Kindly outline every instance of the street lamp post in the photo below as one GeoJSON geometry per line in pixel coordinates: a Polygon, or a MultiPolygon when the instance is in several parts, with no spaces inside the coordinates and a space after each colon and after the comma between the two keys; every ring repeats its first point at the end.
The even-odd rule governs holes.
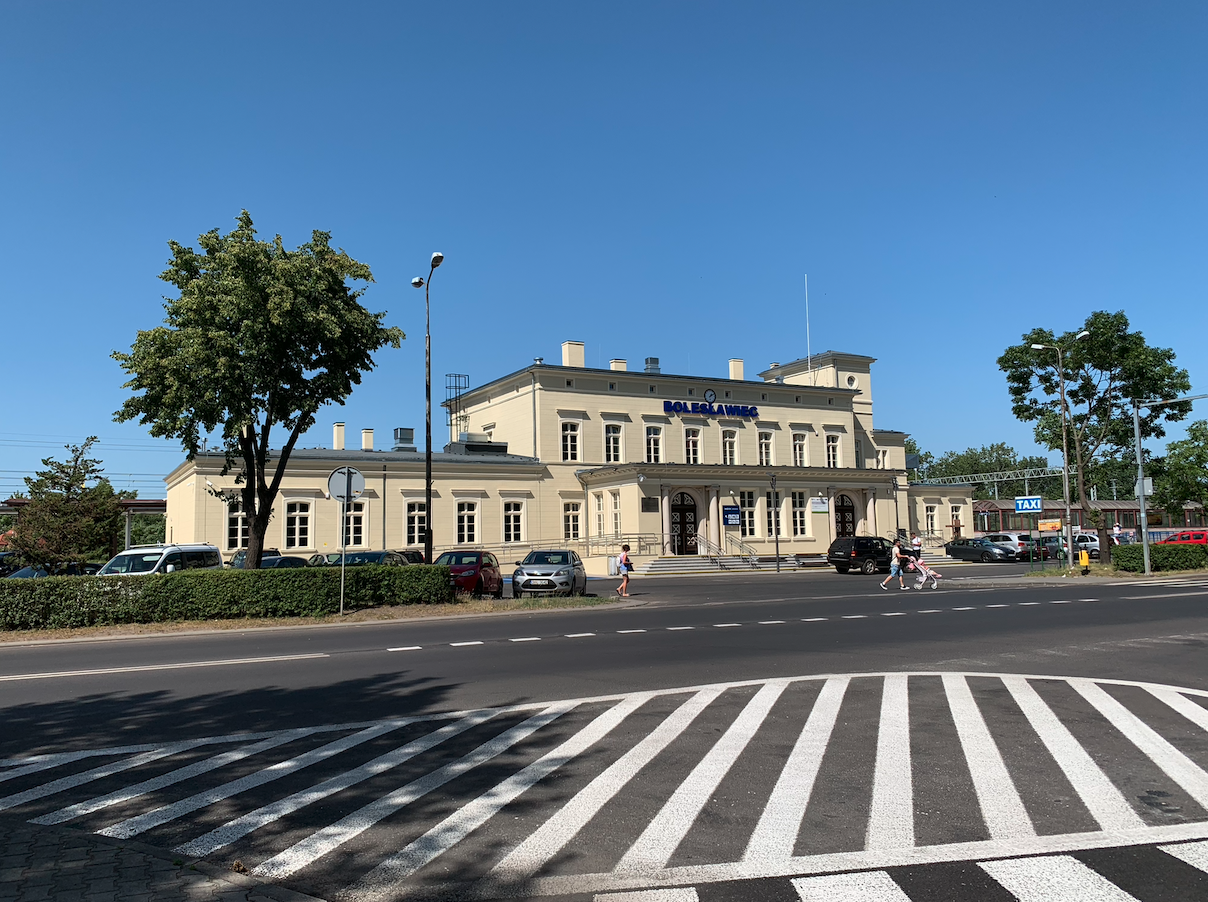
{"type": "MultiPolygon", "coordinates": [[[[1067,403],[1064,382],[1063,355],[1062,350],[1059,345],[1031,344],[1032,350],[1053,350],[1057,351],[1060,394],[1063,449],[1063,497],[1065,509],[1065,529],[1067,562],[1068,568],[1072,571],[1074,567],[1073,558],[1073,539],[1071,505],[1069,481],[1069,465],[1067,427],[1067,403]]],[[[1080,340],[1089,336],[1089,331],[1084,330],[1075,336],[1075,340],[1080,340]]]]}
{"type": "Polygon", "coordinates": [[[425,399],[426,403],[425,424],[426,445],[425,452],[425,506],[424,553],[425,563],[431,564],[433,560],[432,497],[432,433],[431,410],[431,366],[430,309],[429,286],[434,271],[443,261],[443,254],[436,252],[431,255],[429,278],[416,277],[411,280],[412,287],[425,289],[425,312],[426,316],[425,335],[425,399]]]}

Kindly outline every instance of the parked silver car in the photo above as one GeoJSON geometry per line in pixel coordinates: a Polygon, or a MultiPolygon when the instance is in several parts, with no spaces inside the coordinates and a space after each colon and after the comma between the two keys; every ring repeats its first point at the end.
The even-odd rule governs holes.
{"type": "Polygon", "coordinates": [[[523,561],[516,562],[516,568],[512,577],[512,598],[519,598],[525,593],[533,595],[544,594],[581,595],[586,593],[587,577],[584,565],[577,553],[571,550],[545,550],[530,552],[523,561]]]}

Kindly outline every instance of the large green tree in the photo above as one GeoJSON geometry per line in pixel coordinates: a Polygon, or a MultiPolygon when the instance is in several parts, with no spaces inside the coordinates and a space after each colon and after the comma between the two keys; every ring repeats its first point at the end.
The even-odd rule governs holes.
{"type": "Polygon", "coordinates": [[[164,325],[138,334],[130,352],[112,354],[131,378],[124,385],[134,393],[114,416],[120,421],[139,419],[154,436],[180,439],[190,461],[198,453],[203,435],[220,432],[226,457],[223,473],[234,471],[249,525],[248,567],[258,568],[273,506],[289,459],[299,437],[314,424],[318,410],[327,403],[343,403],[366,371],[374,369],[373,353],[386,346],[399,347],[404,333],[383,325],[385,313],[371,313],[359,302],[365,287],[351,288],[349,281],[373,282],[370,268],[330,245],[330,233],[314,230],[310,242],[288,251],[279,235],[271,242],[259,241],[247,210],[238,217],[238,227],[224,236],[216,229],[199,236],[200,252],[171,241],[172,260],[160,277],[180,291],[178,298],[166,298],[164,325]],[[270,448],[270,435],[279,425],[285,438],[279,450],[270,448]]]}
{"type": "Polygon", "coordinates": [[[1176,519],[1176,523],[1182,523],[1183,505],[1188,502],[1195,502],[1208,507],[1208,421],[1196,420],[1188,427],[1186,439],[1169,443],[1167,447],[1167,453],[1160,468],[1150,468],[1160,470],[1160,475],[1155,475],[1155,505],[1168,511],[1176,519]]]}
{"type": "MultiPolygon", "coordinates": [[[[1034,468],[1045,468],[1049,466],[1047,459],[1041,456],[1021,456],[1008,444],[1000,442],[978,448],[969,448],[962,452],[950,451],[933,460],[927,472],[928,478],[972,476],[1034,468]]],[[[996,497],[1012,498],[1027,492],[1049,495],[1053,490],[1054,478],[1049,477],[1030,481],[1018,480],[979,484],[974,487],[974,499],[986,499],[996,497]]],[[[1060,479],[1056,478],[1056,492],[1060,496],[1060,479]]]]}
{"type": "Polygon", "coordinates": [[[113,553],[122,525],[121,497],[102,474],[101,461],[87,457],[97,437],[88,437],[82,445],[67,445],[68,459],[64,461],[49,458],[41,460],[44,468],[26,479],[28,501],[19,510],[10,544],[11,549],[18,552],[25,563],[51,571],[58,565],[71,562],[82,563],[90,558],[108,557],[113,553]]]}
{"type": "MultiPolygon", "coordinates": [[[[1062,390],[1064,386],[1070,462],[1075,473],[1077,500],[1085,522],[1098,526],[1101,548],[1110,548],[1106,525],[1091,504],[1088,477],[1098,463],[1129,454],[1133,443],[1132,402],[1147,399],[1173,399],[1191,388],[1187,371],[1176,366],[1174,350],[1150,347],[1140,332],[1131,331],[1125,313],[1092,312],[1080,329],[1058,335],[1047,329],[1035,329],[1023,335],[1021,344],[1008,348],[996,363],[1006,375],[1014,415],[1022,421],[1035,423],[1034,432],[1038,443],[1057,452],[1062,450],[1062,390]],[[1061,348],[1061,372],[1057,353],[1048,347],[1033,348],[1036,344],[1061,348]]],[[[1191,411],[1189,402],[1147,409],[1141,417],[1142,437],[1162,438],[1165,434],[1164,423],[1182,419],[1191,411]]]]}

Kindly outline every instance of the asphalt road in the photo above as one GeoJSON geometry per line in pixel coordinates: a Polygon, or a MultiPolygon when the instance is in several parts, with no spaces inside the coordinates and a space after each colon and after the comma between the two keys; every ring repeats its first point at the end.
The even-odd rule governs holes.
{"type": "Polygon", "coordinates": [[[821,572],[636,581],[631,606],[499,616],[20,645],[0,647],[0,811],[146,842],[219,863],[239,858],[257,875],[326,899],[519,897],[605,899],[662,887],[667,899],[1069,899],[1208,899],[1208,739],[1208,676],[1203,665],[1208,580],[1013,582],[1011,566],[950,567],[938,589],[880,591],[877,578],[821,572]]]}

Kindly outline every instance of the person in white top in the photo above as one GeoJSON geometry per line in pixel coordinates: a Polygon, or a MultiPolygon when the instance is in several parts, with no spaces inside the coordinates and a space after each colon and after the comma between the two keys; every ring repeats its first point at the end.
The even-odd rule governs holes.
{"type": "Polygon", "coordinates": [[[911,546],[912,554],[916,560],[921,558],[922,539],[915,533],[911,533],[911,546]]]}

